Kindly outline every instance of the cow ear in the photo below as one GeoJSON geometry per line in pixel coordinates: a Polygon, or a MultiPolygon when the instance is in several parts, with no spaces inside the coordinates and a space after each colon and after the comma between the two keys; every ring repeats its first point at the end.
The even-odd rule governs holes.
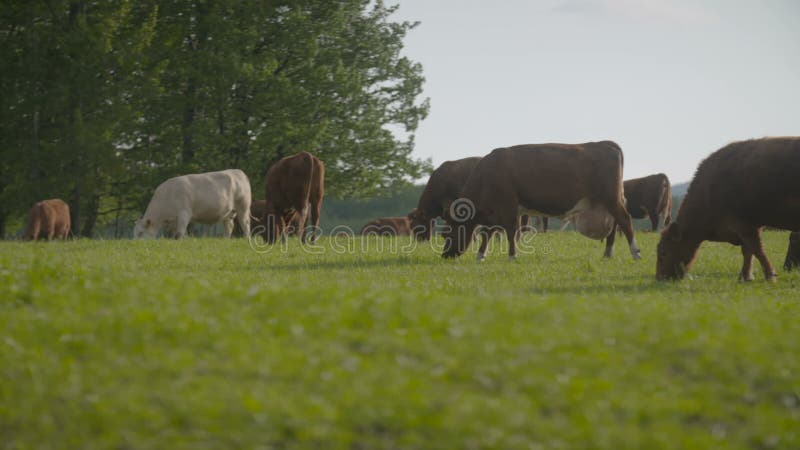
{"type": "Polygon", "coordinates": [[[145,227],[149,227],[151,225],[151,221],[150,219],[146,219],[145,222],[145,227]]]}

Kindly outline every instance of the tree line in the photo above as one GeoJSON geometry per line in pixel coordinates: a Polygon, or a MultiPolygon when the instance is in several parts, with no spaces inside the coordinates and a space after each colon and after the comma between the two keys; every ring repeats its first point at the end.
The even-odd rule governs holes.
{"type": "Polygon", "coordinates": [[[403,38],[416,24],[391,20],[396,7],[372,0],[215,0],[179,0],[168,2],[149,0],[29,0],[1,2],[0,9],[0,165],[0,236],[5,236],[7,223],[19,223],[33,202],[57,196],[70,203],[74,234],[91,237],[99,226],[140,214],[156,186],[168,176],[238,167],[249,175],[255,199],[263,196],[263,175],[270,164],[282,157],[304,150],[317,154],[327,165],[326,191],[333,198],[363,197],[402,191],[430,169],[430,162],[411,157],[415,130],[428,111],[428,100],[421,97],[424,79],[421,66],[402,55],[403,38]]]}

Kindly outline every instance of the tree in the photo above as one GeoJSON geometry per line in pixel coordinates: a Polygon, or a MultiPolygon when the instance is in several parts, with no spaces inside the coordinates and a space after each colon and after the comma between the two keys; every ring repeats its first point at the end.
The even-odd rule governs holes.
{"type": "Polygon", "coordinates": [[[239,167],[249,174],[257,198],[263,188],[263,175],[271,161],[302,150],[312,151],[326,161],[328,192],[340,196],[367,196],[418,178],[431,164],[411,158],[414,130],[428,112],[428,100],[419,101],[423,85],[422,68],[401,55],[403,38],[416,24],[391,22],[394,7],[368,0],[244,1],[225,0],[145,1],[64,0],[45,2],[4,2],[0,9],[0,39],[6,43],[0,53],[4,67],[0,87],[11,94],[1,101],[0,223],[10,214],[22,214],[32,202],[47,197],[66,197],[73,210],[73,229],[90,236],[99,217],[143,208],[157,183],[172,175],[239,167]]]}

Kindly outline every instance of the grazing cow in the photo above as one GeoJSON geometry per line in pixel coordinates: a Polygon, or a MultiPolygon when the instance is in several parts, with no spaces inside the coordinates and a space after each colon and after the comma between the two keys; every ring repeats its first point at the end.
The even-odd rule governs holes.
{"type": "Polygon", "coordinates": [[[652,225],[652,231],[656,231],[659,225],[660,217],[663,213],[665,226],[669,225],[671,218],[672,202],[671,183],[665,174],[660,173],[644,177],[627,180],[623,182],[627,210],[632,218],[637,219],[649,218],[652,225]]]}
{"type": "Polygon", "coordinates": [[[25,240],[37,240],[44,237],[48,242],[54,238],[66,239],[69,236],[71,228],[70,210],[68,205],[61,199],[47,199],[39,202],[33,205],[29,213],[29,218],[24,237],[25,240]]]}
{"type": "Polygon", "coordinates": [[[763,226],[800,231],[800,136],[751,140],[731,143],[710,155],[699,165],[678,212],[677,219],[663,231],[658,247],[656,277],[660,280],[683,278],[690,268],[703,241],[727,242],[741,247],[743,258],[740,280],[752,280],[752,257],[757,257],[767,280],[775,280],[776,274],[763,249],[760,233],[763,226]]]}
{"type": "Polygon", "coordinates": [[[251,192],[249,180],[245,173],[237,169],[179,176],[168,179],[158,186],[143,216],[137,220],[134,229],[134,238],[155,238],[162,229],[177,239],[185,237],[187,227],[190,222],[209,224],[223,222],[225,229],[225,236],[230,238],[236,220],[246,236],[250,233],[250,220],[251,192]]]}
{"type": "Polygon", "coordinates": [[[416,237],[421,240],[429,240],[432,236],[436,217],[443,217],[453,201],[458,198],[463,187],[471,172],[481,159],[481,157],[471,157],[442,163],[431,175],[420,197],[417,208],[409,214],[412,229],[416,237]]]}
{"type": "MultiPolygon", "coordinates": [[[[317,228],[319,224],[320,211],[324,194],[324,163],[308,152],[302,152],[283,158],[270,167],[265,177],[266,193],[266,204],[262,222],[264,229],[263,235],[266,242],[272,244],[280,237],[285,237],[287,226],[298,216],[295,221],[296,231],[302,242],[306,242],[305,224],[310,214],[310,224],[317,228]]],[[[311,239],[317,238],[312,232],[311,239]]]]}
{"type": "Polygon", "coordinates": [[[785,270],[790,270],[795,267],[800,267],[800,232],[792,232],[790,235],[790,241],[784,265],[785,270]]]}
{"type": "Polygon", "coordinates": [[[389,217],[379,218],[369,222],[361,229],[361,235],[399,236],[407,236],[411,235],[411,222],[409,216],[404,216],[402,217],[389,217]]]}
{"type": "MultiPolygon", "coordinates": [[[[478,162],[462,190],[459,201],[454,201],[446,217],[449,227],[445,235],[444,257],[456,257],[463,253],[469,245],[469,238],[477,225],[500,226],[508,235],[510,260],[516,257],[516,236],[519,222],[517,218],[521,212],[542,216],[567,217],[583,212],[589,217],[599,216],[605,219],[597,222],[605,225],[599,231],[583,229],[583,233],[594,237],[612,236],[614,221],[619,223],[628,240],[632,257],[639,259],[639,250],[635,241],[630,217],[625,209],[622,183],[623,155],[618,145],[610,141],[575,144],[555,144],[522,145],[494,150],[478,162]]],[[[605,256],[611,256],[612,247],[607,245],[605,256]]],[[[481,260],[485,255],[479,252],[478,256],[481,260]]]]}
{"type": "MultiPolygon", "coordinates": [[[[445,217],[445,212],[449,210],[451,203],[459,197],[462,189],[472,171],[481,159],[481,157],[470,157],[457,160],[444,162],[432,173],[420,197],[417,207],[409,213],[410,225],[413,233],[418,240],[428,240],[432,237],[435,226],[435,218],[440,217],[445,217]]],[[[481,237],[480,254],[485,254],[488,246],[489,239],[497,230],[487,232],[485,230],[480,233],[481,237]]],[[[521,229],[530,229],[530,218],[524,214],[521,218],[521,229]]],[[[546,232],[547,219],[542,217],[543,226],[546,232]]]]}
{"type": "MultiPolygon", "coordinates": [[[[264,212],[266,203],[265,200],[252,200],[250,208],[250,217],[249,217],[251,225],[250,232],[251,236],[257,234],[257,227],[261,222],[264,212]]],[[[236,220],[234,223],[234,230],[232,234],[234,236],[240,237],[244,236],[243,231],[236,220]]]]}

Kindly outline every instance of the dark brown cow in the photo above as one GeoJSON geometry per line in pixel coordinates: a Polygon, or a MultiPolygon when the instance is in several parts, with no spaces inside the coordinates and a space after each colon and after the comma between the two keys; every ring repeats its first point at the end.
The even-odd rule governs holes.
{"type": "MultiPolygon", "coordinates": [[[[420,240],[429,240],[432,236],[436,218],[445,216],[445,212],[449,210],[451,203],[458,198],[470,174],[482,157],[470,157],[457,160],[444,162],[432,173],[420,197],[417,207],[409,215],[410,223],[413,234],[420,240]]],[[[495,230],[489,233],[484,232],[480,233],[482,241],[480,245],[479,255],[485,255],[488,247],[488,238],[497,231],[495,230]]],[[[522,215],[520,227],[524,230],[530,229],[530,218],[526,215],[522,215]]],[[[547,227],[547,218],[540,218],[545,232],[547,227]]]]}
{"type": "Polygon", "coordinates": [[[408,216],[404,217],[389,217],[379,218],[369,222],[362,228],[361,235],[399,236],[407,236],[411,235],[411,222],[408,216]]]}
{"type": "Polygon", "coordinates": [[[713,153],[700,164],[681,205],[676,220],[664,230],[658,245],[656,276],[659,280],[683,278],[690,268],[703,241],[727,242],[741,247],[743,258],[740,280],[752,280],[752,256],[759,260],[767,280],[774,280],[776,274],[763,249],[760,233],[763,226],[798,231],[800,227],[800,137],[758,139],[732,143],[713,153]]]}
{"type": "Polygon", "coordinates": [[[784,265],[785,270],[791,270],[795,267],[800,267],[800,232],[792,232],[790,235],[790,240],[784,265]]]}
{"type": "MultiPolygon", "coordinates": [[[[307,152],[301,152],[294,155],[283,158],[269,168],[265,177],[266,195],[265,209],[262,220],[264,240],[268,243],[274,243],[279,236],[284,236],[287,227],[297,215],[297,233],[300,237],[302,242],[306,242],[305,223],[310,214],[310,222],[315,228],[319,226],[319,217],[324,194],[324,165],[319,159],[307,152]]],[[[316,237],[312,232],[311,240],[316,237]]]]}
{"type": "MultiPolygon", "coordinates": [[[[625,209],[622,183],[623,155],[618,145],[610,141],[575,144],[555,144],[522,145],[494,150],[478,162],[463,189],[459,201],[454,201],[446,215],[449,228],[445,234],[444,257],[455,257],[463,253],[469,245],[469,238],[477,225],[498,226],[505,230],[509,243],[509,258],[516,258],[517,215],[522,212],[538,215],[561,217],[580,215],[591,219],[591,223],[602,222],[602,229],[585,230],[577,223],[581,233],[600,238],[613,235],[615,221],[619,223],[626,236],[634,259],[639,259],[639,250],[635,241],[630,217],[625,209]]],[[[606,256],[611,256],[612,247],[606,246],[606,256]]]]}
{"type": "Polygon", "coordinates": [[[653,231],[657,231],[659,225],[660,215],[664,215],[664,226],[669,225],[671,219],[672,201],[671,185],[667,176],[662,173],[628,180],[623,182],[627,210],[633,219],[642,219],[649,216],[653,231]]]}
{"type": "Polygon", "coordinates": [[[62,199],[49,199],[37,203],[30,209],[28,222],[24,237],[27,240],[37,240],[40,238],[44,238],[49,241],[55,238],[65,239],[69,236],[71,228],[70,210],[68,205],[62,199]]]}
{"type": "Polygon", "coordinates": [[[421,240],[429,240],[432,236],[436,217],[443,217],[453,201],[458,198],[465,183],[474,168],[482,157],[471,157],[442,163],[431,175],[420,197],[417,208],[410,213],[411,225],[416,237],[421,240]]]}

